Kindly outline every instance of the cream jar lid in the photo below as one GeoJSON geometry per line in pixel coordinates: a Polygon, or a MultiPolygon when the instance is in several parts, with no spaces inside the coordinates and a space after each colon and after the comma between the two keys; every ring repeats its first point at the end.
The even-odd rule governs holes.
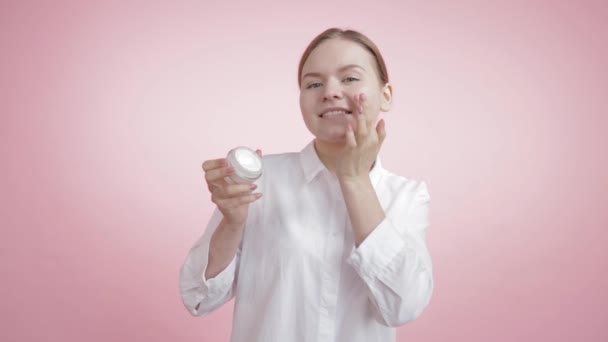
{"type": "Polygon", "coordinates": [[[234,167],[236,175],[248,180],[253,181],[260,177],[262,173],[262,160],[254,150],[244,146],[240,146],[233,149],[228,153],[227,160],[230,166],[234,167]]]}

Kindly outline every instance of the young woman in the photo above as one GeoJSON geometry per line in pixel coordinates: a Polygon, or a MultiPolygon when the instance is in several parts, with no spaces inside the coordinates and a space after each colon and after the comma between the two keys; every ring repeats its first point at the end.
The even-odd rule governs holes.
{"type": "Polygon", "coordinates": [[[395,328],[417,318],[429,304],[433,288],[432,263],[426,244],[430,199],[425,182],[408,179],[394,174],[383,168],[378,153],[386,135],[384,120],[378,120],[379,112],[390,111],[393,93],[384,61],[376,45],[359,31],[333,29],[325,31],[315,38],[305,51],[299,64],[300,106],[303,118],[314,139],[298,153],[287,153],[263,156],[263,176],[253,185],[227,184],[223,178],[233,172],[224,158],[204,161],[203,167],[213,203],[217,205],[204,234],[191,249],[181,270],[180,286],[183,303],[193,315],[205,316],[235,296],[234,318],[231,341],[236,342],[267,341],[346,341],[350,342],[395,341],[395,328]]]}

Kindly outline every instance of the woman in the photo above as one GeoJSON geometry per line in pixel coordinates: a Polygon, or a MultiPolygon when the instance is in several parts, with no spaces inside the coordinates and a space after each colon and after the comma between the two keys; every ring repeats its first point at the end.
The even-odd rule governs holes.
{"type": "Polygon", "coordinates": [[[204,161],[203,168],[212,200],[217,206],[204,234],[192,248],[181,270],[180,288],[184,304],[193,315],[204,316],[235,297],[232,342],[249,341],[395,341],[395,328],[417,318],[429,303],[433,288],[432,263],[426,244],[430,199],[425,182],[406,179],[383,168],[377,155],[386,136],[384,120],[377,120],[380,112],[390,111],[393,94],[383,58],[374,43],[357,31],[334,29],[325,31],[315,38],[304,52],[299,66],[300,106],[304,121],[315,138],[301,152],[263,156],[263,176],[253,185],[228,185],[223,178],[233,172],[224,158],[204,161]]]}

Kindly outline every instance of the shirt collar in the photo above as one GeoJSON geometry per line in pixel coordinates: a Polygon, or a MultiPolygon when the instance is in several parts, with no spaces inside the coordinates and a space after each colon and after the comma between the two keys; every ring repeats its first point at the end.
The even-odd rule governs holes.
{"type": "MultiPolygon", "coordinates": [[[[307,183],[316,177],[321,171],[326,170],[325,166],[319,158],[314,146],[314,139],[301,150],[300,155],[300,160],[303,172],[307,183]]],[[[377,156],[374,166],[370,172],[370,178],[373,185],[377,185],[379,179],[383,170],[382,164],[379,156],[377,156]]]]}
{"type": "Polygon", "coordinates": [[[319,158],[316,152],[314,145],[314,140],[310,141],[300,153],[300,160],[304,175],[307,183],[311,181],[318,173],[325,169],[324,165],[319,158]]]}

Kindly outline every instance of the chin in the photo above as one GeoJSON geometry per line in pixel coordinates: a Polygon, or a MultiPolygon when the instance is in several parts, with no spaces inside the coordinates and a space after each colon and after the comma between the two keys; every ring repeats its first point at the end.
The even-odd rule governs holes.
{"type": "Polygon", "coordinates": [[[343,132],[342,134],[322,135],[316,135],[316,139],[321,141],[325,143],[336,144],[341,144],[345,142],[345,136],[343,132]]]}
{"type": "Polygon", "coordinates": [[[320,127],[312,125],[308,125],[309,130],[316,139],[326,143],[345,143],[345,135],[347,131],[346,127],[320,127]]]}

